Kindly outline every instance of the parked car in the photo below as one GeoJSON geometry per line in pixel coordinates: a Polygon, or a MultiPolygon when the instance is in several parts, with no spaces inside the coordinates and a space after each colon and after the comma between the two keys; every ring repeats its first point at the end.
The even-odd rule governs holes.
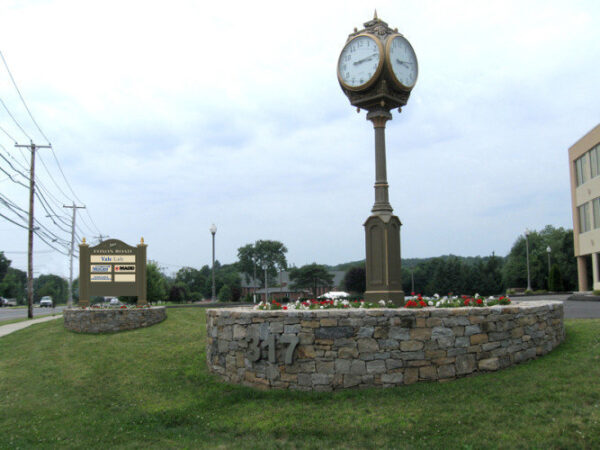
{"type": "Polygon", "coordinates": [[[53,300],[51,296],[45,296],[41,298],[40,303],[40,307],[53,307],[53,300]]]}
{"type": "Polygon", "coordinates": [[[17,306],[17,303],[15,299],[8,299],[1,297],[0,298],[0,307],[17,306]]]}
{"type": "Polygon", "coordinates": [[[122,304],[119,300],[118,298],[112,298],[109,303],[110,306],[121,306],[122,304]]]}

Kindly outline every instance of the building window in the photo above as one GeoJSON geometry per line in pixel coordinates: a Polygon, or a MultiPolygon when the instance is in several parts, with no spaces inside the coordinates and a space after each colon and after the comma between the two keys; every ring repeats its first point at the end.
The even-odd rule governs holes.
{"type": "Polygon", "coordinates": [[[577,186],[579,186],[587,181],[589,177],[588,164],[587,159],[588,161],[588,154],[586,153],[575,161],[576,176],[577,186]]]}
{"type": "Polygon", "coordinates": [[[600,175],[600,146],[596,145],[598,146],[596,146],[590,150],[591,176],[593,178],[600,175]]]}
{"type": "Polygon", "coordinates": [[[593,227],[596,228],[600,228],[600,197],[593,199],[592,203],[593,223],[593,227]]]}
{"type": "Polygon", "coordinates": [[[579,217],[579,223],[580,233],[585,233],[591,229],[590,224],[589,203],[585,203],[585,204],[578,207],[579,217]]]}

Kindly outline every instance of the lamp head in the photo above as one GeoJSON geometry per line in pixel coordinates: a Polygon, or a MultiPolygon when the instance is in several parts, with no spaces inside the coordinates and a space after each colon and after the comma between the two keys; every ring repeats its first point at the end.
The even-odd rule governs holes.
{"type": "Polygon", "coordinates": [[[215,224],[213,223],[209,229],[209,230],[213,235],[216,234],[217,228],[215,224]]]}

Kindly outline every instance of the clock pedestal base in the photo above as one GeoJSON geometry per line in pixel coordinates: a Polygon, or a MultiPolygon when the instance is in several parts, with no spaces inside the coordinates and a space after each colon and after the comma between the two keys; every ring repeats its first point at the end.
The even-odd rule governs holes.
{"type": "Polygon", "coordinates": [[[391,300],[395,305],[403,305],[405,295],[402,289],[401,277],[400,232],[401,223],[398,217],[390,214],[371,215],[364,224],[366,241],[366,291],[364,297],[366,301],[374,302],[391,300]]]}

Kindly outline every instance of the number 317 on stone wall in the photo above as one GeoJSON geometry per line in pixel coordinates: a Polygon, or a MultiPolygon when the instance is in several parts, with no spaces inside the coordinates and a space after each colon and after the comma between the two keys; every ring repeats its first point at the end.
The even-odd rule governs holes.
{"type": "MultiPolygon", "coordinates": [[[[285,334],[280,336],[278,340],[283,344],[288,344],[285,354],[284,362],[287,366],[293,364],[293,358],[294,352],[299,342],[299,338],[297,335],[285,334]]],[[[248,357],[251,362],[255,362],[261,359],[261,340],[257,337],[252,337],[249,347],[249,355],[248,357]]],[[[266,345],[268,349],[268,360],[272,363],[277,363],[276,354],[276,338],[274,334],[267,336],[266,345]]]]}

